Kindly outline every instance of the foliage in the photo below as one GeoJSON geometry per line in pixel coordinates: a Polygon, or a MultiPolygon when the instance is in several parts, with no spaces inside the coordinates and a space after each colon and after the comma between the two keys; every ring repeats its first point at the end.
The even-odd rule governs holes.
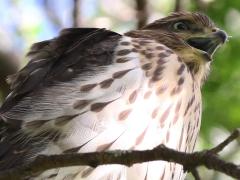
{"type": "MultiPolygon", "coordinates": [[[[240,26],[236,22],[240,22],[240,1],[234,1],[223,0],[219,1],[214,1],[208,4],[205,12],[213,19],[216,24],[227,32],[231,37],[229,38],[229,42],[226,43],[222,49],[218,51],[214,59],[215,59],[212,65],[211,75],[210,75],[206,84],[203,89],[204,105],[203,117],[201,133],[203,135],[209,135],[209,133],[213,127],[225,128],[231,130],[237,127],[240,127],[240,62],[240,53],[239,49],[240,39],[240,26]]],[[[195,5],[192,10],[197,9],[195,5]]],[[[205,139],[209,139],[209,137],[205,136],[205,139]]]]}

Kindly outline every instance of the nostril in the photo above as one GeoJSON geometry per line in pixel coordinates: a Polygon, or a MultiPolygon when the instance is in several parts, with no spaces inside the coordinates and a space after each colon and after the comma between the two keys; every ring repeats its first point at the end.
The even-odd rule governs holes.
{"type": "Polygon", "coordinates": [[[215,35],[220,38],[223,43],[227,40],[227,36],[226,32],[225,32],[221,30],[220,30],[216,32],[215,35]]]}
{"type": "Polygon", "coordinates": [[[211,30],[213,31],[211,32],[216,32],[218,30],[215,28],[211,30]]]}

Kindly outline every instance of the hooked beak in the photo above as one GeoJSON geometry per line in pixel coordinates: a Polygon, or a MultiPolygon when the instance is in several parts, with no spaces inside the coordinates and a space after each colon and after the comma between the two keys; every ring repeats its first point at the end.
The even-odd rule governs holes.
{"type": "Polygon", "coordinates": [[[228,37],[226,33],[227,32],[221,31],[223,30],[219,30],[205,37],[197,37],[189,38],[187,41],[188,44],[193,47],[201,51],[203,51],[203,53],[207,60],[210,61],[212,60],[212,56],[215,52],[216,50],[220,45],[225,43],[228,37]]]}

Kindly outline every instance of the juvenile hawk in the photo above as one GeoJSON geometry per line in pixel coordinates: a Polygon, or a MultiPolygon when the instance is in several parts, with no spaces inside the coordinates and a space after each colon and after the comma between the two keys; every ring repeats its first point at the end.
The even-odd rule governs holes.
{"type": "MultiPolygon", "coordinates": [[[[189,152],[193,151],[200,126],[201,114],[201,86],[208,72],[214,51],[227,40],[227,36],[225,32],[217,28],[207,16],[199,13],[180,12],[156,21],[138,30],[134,30],[122,35],[105,29],[89,28],[64,29],[59,36],[53,39],[34,44],[28,55],[30,61],[22,70],[9,78],[12,90],[0,109],[1,124],[0,143],[0,170],[4,170],[18,166],[33,160],[38,154],[54,154],[114,150],[118,149],[141,150],[152,149],[161,143],[180,151],[189,152]]],[[[181,165],[160,161],[155,161],[135,165],[130,168],[120,165],[112,165],[100,166],[94,169],[89,167],[73,167],[56,169],[33,175],[26,179],[43,179],[70,180],[74,179],[105,180],[155,180],[184,179],[184,173],[181,165]]]]}

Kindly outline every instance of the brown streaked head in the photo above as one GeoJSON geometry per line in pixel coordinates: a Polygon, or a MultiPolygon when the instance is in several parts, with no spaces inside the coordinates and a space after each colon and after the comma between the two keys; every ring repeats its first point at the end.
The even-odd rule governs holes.
{"type": "MultiPolygon", "coordinates": [[[[181,12],[176,12],[178,13],[173,13],[169,16],[158,20],[144,27],[138,31],[142,33],[146,37],[154,39],[165,45],[171,49],[177,54],[186,62],[200,63],[207,62],[212,60],[212,56],[217,48],[227,40],[227,34],[223,31],[217,28],[214,24],[209,17],[201,13],[181,12]]],[[[134,31],[127,33],[127,35],[134,35],[134,31]]]]}

